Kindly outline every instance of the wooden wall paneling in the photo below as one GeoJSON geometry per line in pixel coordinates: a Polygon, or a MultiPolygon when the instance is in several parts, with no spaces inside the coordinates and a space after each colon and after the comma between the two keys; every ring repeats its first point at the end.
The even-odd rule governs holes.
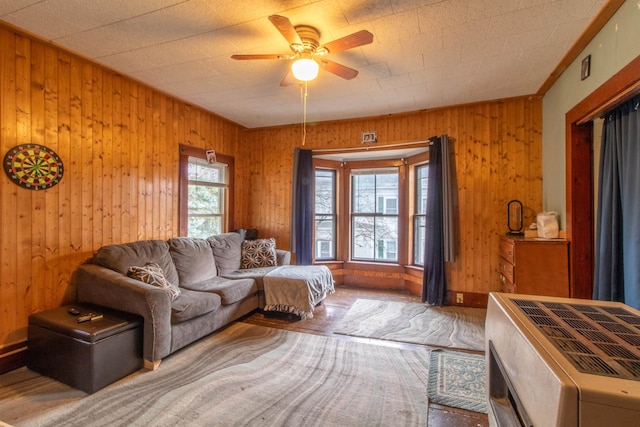
{"type": "MultiPolygon", "coordinates": [[[[533,146],[529,153],[530,159],[529,176],[535,177],[530,188],[531,200],[532,206],[536,206],[538,210],[542,210],[542,184],[543,180],[542,171],[542,131],[543,125],[542,108],[535,108],[535,104],[529,106],[532,121],[529,128],[530,136],[533,146]]],[[[535,220],[536,211],[533,211],[531,217],[525,219],[524,226],[527,227],[535,220]]]]}
{"type": "MultiPolygon", "coordinates": [[[[497,237],[502,231],[503,223],[504,211],[499,208],[502,204],[501,193],[499,190],[501,185],[500,173],[501,169],[501,143],[502,139],[500,135],[500,122],[498,118],[501,110],[501,103],[494,103],[489,106],[487,127],[488,131],[489,150],[488,167],[490,186],[495,190],[491,192],[490,198],[491,204],[496,211],[496,214],[489,214],[488,220],[490,225],[491,231],[488,237],[491,243],[497,244],[497,237]]],[[[489,277],[491,276],[491,272],[497,271],[497,258],[489,257],[489,277]]],[[[494,280],[488,277],[486,285],[488,291],[498,290],[498,283],[494,280]]]]}
{"type": "Polygon", "coordinates": [[[93,128],[92,124],[93,118],[93,103],[92,99],[93,85],[93,71],[91,65],[84,62],[81,65],[82,82],[81,103],[80,107],[82,116],[80,134],[81,132],[81,178],[82,188],[81,192],[82,218],[82,246],[83,250],[88,250],[93,247],[93,220],[94,218],[92,210],[93,202],[93,187],[94,185],[92,173],[93,167],[93,128]]]}
{"type": "Polygon", "coordinates": [[[102,72],[103,89],[101,121],[102,139],[102,147],[100,151],[99,156],[102,166],[102,184],[100,188],[109,188],[109,192],[101,191],[102,195],[102,244],[110,244],[114,242],[114,217],[116,201],[120,195],[120,190],[115,184],[113,177],[119,166],[116,162],[113,139],[113,128],[118,119],[114,115],[113,102],[114,102],[113,79],[113,73],[102,72]]]}
{"type": "Polygon", "coordinates": [[[111,195],[111,220],[112,226],[111,241],[114,241],[115,236],[123,236],[123,223],[122,218],[123,206],[123,179],[122,175],[123,165],[123,157],[127,155],[123,151],[123,130],[124,124],[122,100],[123,95],[122,90],[122,78],[116,74],[112,79],[112,100],[111,149],[112,153],[111,156],[113,164],[111,178],[113,191],[111,195]]]}
{"type": "MultiPolygon", "coordinates": [[[[460,231],[457,261],[446,266],[451,290],[477,294],[486,293],[494,289],[497,264],[497,238],[506,231],[506,203],[513,198],[519,198],[534,210],[541,206],[541,170],[540,157],[541,99],[522,97],[512,99],[438,109],[382,118],[319,123],[308,127],[308,134],[304,148],[313,149],[347,147],[360,147],[360,131],[376,130],[381,144],[425,139],[431,136],[446,133],[453,139],[454,159],[458,184],[458,215],[460,231]]],[[[290,197],[289,190],[264,183],[270,181],[277,182],[292,174],[292,159],[273,159],[278,150],[271,146],[286,147],[292,152],[295,147],[302,147],[297,125],[249,130],[243,158],[252,159],[243,165],[249,170],[251,194],[250,205],[239,221],[271,231],[278,239],[288,233],[289,223],[273,216],[262,204],[265,190],[272,193],[268,199],[271,203],[284,204],[290,197]],[[267,164],[279,166],[277,171],[263,166],[267,164]]],[[[349,274],[363,275],[353,268],[347,273],[336,268],[336,274],[344,277],[346,283],[360,283],[361,278],[350,278],[349,274]]]]}
{"type": "Polygon", "coordinates": [[[153,223],[154,235],[160,238],[165,235],[161,217],[162,217],[161,211],[165,208],[166,194],[165,189],[162,185],[164,172],[160,159],[162,152],[162,146],[166,141],[163,136],[164,125],[162,118],[161,108],[163,108],[163,100],[164,96],[154,91],[152,108],[153,112],[151,119],[153,127],[152,143],[147,146],[151,147],[152,156],[153,178],[153,187],[151,197],[153,201],[153,223]]]}
{"type": "MultiPolygon", "coordinates": [[[[57,203],[59,214],[54,227],[50,229],[50,233],[57,233],[58,243],[54,246],[48,243],[46,248],[56,255],[50,256],[49,262],[57,267],[55,285],[56,296],[52,304],[59,305],[65,298],[66,291],[64,286],[71,272],[69,262],[59,263],[58,259],[64,258],[69,259],[72,255],[72,236],[71,205],[72,196],[71,191],[72,187],[70,177],[63,175],[62,181],[57,185],[59,194],[58,200],[52,203],[57,203]]],[[[65,164],[70,161],[71,153],[71,87],[70,83],[71,71],[70,56],[64,53],[52,50],[56,54],[55,61],[57,72],[58,108],[57,112],[58,120],[55,124],[58,146],[57,152],[65,164]]]]}
{"type": "Polygon", "coordinates": [[[150,197],[153,193],[152,143],[153,137],[153,124],[151,119],[153,104],[153,91],[145,87],[141,92],[140,125],[139,132],[140,172],[139,178],[140,186],[139,193],[141,213],[142,214],[139,218],[139,240],[143,236],[153,236],[153,202],[150,197]]]}
{"type": "Polygon", "coordinates": [[[120,169],[119,179],[121,190],[121,194],[119,218],[121,225],[121,240],[124,242],[129,242],[133,240],[131,236],[131,214],[132,210],[131,201],[131,177],[130,172],[132,168],[131,161],[130,139],[131,121],[130,85],[128,79],[119,78],[120,98],[120,110],[121,122],[118,133],[121,168],[120,169]]]}
{"type": "Polygon", "coordinates": [[[477,108],[465,108],[465,126],[469,131],[467,142],[470,146],[470,154],[469,161],[468,176],[471,180],[468,184],[472,190],[469,194],[470,198],[468,209],[470,207],[472,214],[472,221],[473,227],[469,233],[474,242],[470,245],[475,253],[469,259],[469,270],[465,281],[461,285],[462,290],[473,289],[475,283],[479,283],[482,279],[481,273],[482,269],[483,255],[481,249],[484,243],[484,235],[487,229],[483,213],[484,207],[489,203],[487,188],[487,183],[483,183],[482,164],[483,160],[482,137],[482,106],[478,105],[477,108]]]}
{"type": "Polygon", "coordinates": [[[142,236],[155,236],[153,214],[154,210],[153,189],[154,170],[153,163],[153,136],[154,132],[153,113],[153,100],[154,92],[149,88],[144,88],[144,92],[143,99],[144,107],[141,111],[141,118],[143,126],[141,128],[141,143],[140,152],[144,155],[141,159],[141,195],[144,208],[140,223],[142,236]]]}
{"type": "Polygon", "coordinates": [[[467,159],[467,167],[468,203],[467,207],[469,214],[470,221],[467,225],[471,253],[468,259],[465,281],[458,286],[463,290],[472,289],[474,282],[478,282],[483,279],[480,275],[482,267],[482,255],[481,250],[483,243],[483,235],[486,228],[482,214],[484,204],[488,202],[487,197],[486,187],[482,182],[482,154],[481,129],[476,123],[476,119],[481,120],[481,106],[464,108],[464,118],[463,125],[466,130],[466,142],[469,148],[469,155],[467,159]]]}
{"type": "Polygon", "coordinates": [[[163,164],[165,172],[163,177],[164,181],[163,185],[165,194],[165,215],[163,221],[164,231],[164,235],[169,237],[178,235],[178,206],[177,202],[178,196],[178,191],[174,191],[174,184],[179,179],[178,170],[179,157],[176,153],[179,142],[179,138],[175,138],[173,128],[174,117],[176,104],[171,98],[165,98],[166,105],[165,108],[166,111],[164,135],[165,133],[164,151],[161,160],[163,164]]]}
{"type": "MultiPolygon", "coordinates": [[[[458,129],[458,131],[450,135],[457,140],[461,151],[464,155],[459,158],[460,166],[458,170],[458,177],[461,179],[459,191],[461,218],[460,226],[461,240],[463,248],[462,255],[459,261],[460,265],[460,274],[457,279],[448,283],[449,287],[457,289],[454,284],[460,283],[460,289],[471,279],[474,255],[474,238],[473,234],[474,226],[473,204],[474,192],[472,171],[473,165],[473,148],[469,141],[468,129],[464,125],[466,117],[465,108],[449,111],[452,129],[458,129]]],[[[436,130],[437,134],[441,133],[436,130]]]]}
{"type": "MultiPolygon", "coordinates": [[[[44,191],[44,204],[43,208],[45,217],[44,238],[44,251],[42,259],[44,263],[44,288],[42,298],[42,306],[47,307],[57,303],[59,290],[58,281],[59,265],[57,261],[60,244],[58,227],[60,211],[59,202],[61,198],[60,186],[56,185],[48,191],[44,191]]],[[[43,140],[45,145],[60,154],[59,134],[58,127],[60,122],[59,113],[58,51],[53,49],[44,47],[43,100],[44,111],[43,140]]]]}
{"type": "MultiPolygon", "coordinates": [[[[31,227],[31,262],[30,269],[32,282],[43,284],[45,286],[31,287],[30,303],[33,308],[40,310],[45,306],[44,295],[48,280],[45,261],[46,241],[46,193],[42,191],[29,191],[31,198],[31,207],[30,216],[31,224],[45,224],[40,227],[31,227]]],[[[45,145],[44,131],[45,117],[44,88],[44,46],[37,44],[31,44],[31,86],[30,90],[31,100],[31,142],[45,145]]]]}
{"type": "MultiPolygon", "coordinates": [[[[0,182],[0,237],[0,278],[2,282],[0,288],[0,299],[3,303],[0,307],[0,344],[11,344],[16,341],[12,331],[16,330],[18,326],[18,317],[24,313],[19,304],[21,294],[18,281],[18,261],[20,253],[20,248],[17,243],[17,220],[18,216],[17,199],[17,186],[4,177],[0,182]]],[[[0,130],[0,145],[3,154],[17,144],[18,134],[18,127],[10,124],[17,122],[18,90],[19,86],[17,70],[19,66],[17,37],[0,28],[0,64],[5,64],[0,67],[0,130]]]]}
{"type": "Polygon", "coordinates": [[[130,228],[129,237],[128,241],[138,240],[141,236],[139,224],[140,222],[140,196],[139,192],[140,174],[140,149],[138,144],[140,135],[140,110],[141,87],[136,84],[131,84],[129,91],[130,119],[129,122],[129,149],[128,153],[130,164],[129,174],[128,175],[130,184],[129,187],[131,201],[130,228]]]}
{"type": "MultiPolygon", "coordinates": [[[[105,152],[104,130],[105,124],[104,120],[106,113],[104,106],[105,90],[103,77],[104,71],[93,66],[92,79],[92,84],[93,88],[92,97],[92,119],[91,117],[93,151],[92,156],[92,179],[93,185],[92,198],[93,236],[93,245],[99,247],[112,242],[108,239],[105,240],[105,214],[107,213],[105,209],[105,201],[109,195],[104,191],[105,187],[105,181],[103,173],[105,165],[105,152]]],[[[111,166],[110,161],[106,165],[111,166]]]]}
{"type": "MultiPolygon", "coordinates": [[[[178,144],[182,142],[198,144],[224,152],[237,150],[242,127],[176,100],[51,45],[0,26],[0,147],[3,153],[19,143],[39,143],[54,149],[63,159],[65,170],[63,180],[51,189],[32,191],[15,186],[4,174],[0,178],[0,302],[0,371],[20,358],[5,355],[24,348],[28,315],[73,301],[76,292],[68,282],[74,270],[102,245],[148,238],[164,238],[177,233],[177,184],[178,144]]],[[[241,187],[235,187],[238,194],[245,193],[241,187]]]]}
{"type": "MultiPolygon", "coordinates": [[[[169,169],[171,162],[165,160],[170,158],[169,148],[168,129],[167,122],[168,104],[167,97],[163,95],[160,97],[159,114],[159,118],[161,126],[159,130],[159,151],[158,155],[159,179],[159,193],[160,197],[159,222],[160,235],[162,238],[175,236],[177,234],[172,234],[172,227],[169,223],[170,217],[170,212],[172,205],[170,198],[171,194],[168,183],[171,172],[169,169]]],[[[174,149],[170,151],[178,151],[174,149]]]]}
{"type": "Polygon", "coordinates": [[[485,103],[482,107],[482,112],[480,116],[476,116],[476,125],[479,130],[479,137],[482,148],[482,155],[480,164],[481,170],[481,185],[485,189],[480,208],[482,216],[481,257],[481,261],[479,271],[476,275],[476,279],[472,282],[471,286],[466,286],[465,291],[476,293],[486,292],[490,285],[488,278],[491,277],[492,267],[491,247],[495,233],[495,229],[491,223],[495,220],[496,214],[496,205],[493,201],[492,192],[486,190],[494,187],[493,186],[491,171],[491,106],[485,103]]]}

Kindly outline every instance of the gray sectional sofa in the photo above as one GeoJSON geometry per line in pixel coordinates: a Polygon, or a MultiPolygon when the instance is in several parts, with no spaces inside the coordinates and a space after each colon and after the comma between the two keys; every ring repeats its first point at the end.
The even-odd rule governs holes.
{"type": "Polygon", "coordinates": [[[205,239],[185,238],[172,238],[168,240],[148,240],[105,246],[99,249],[90,261],[80,266],[72,278],[77,288],[78,303],[91,303],[140,315],[144,320],[144,337],[143,354],[146,368],[156,369],[162,358],[256,309],[264,307],[263,276],[279,266],[290,264],[290,252],[276,249],[276,266],[249,268],[240,268],[243,237],[236,233],[226,233],[205,239]],[[144,278],[131,278],[131,268],[155,264],[161,268],[161,279],[177,290],[173,294],[157,284],[157,280],[151,284],[143,282],[144,278]]]}

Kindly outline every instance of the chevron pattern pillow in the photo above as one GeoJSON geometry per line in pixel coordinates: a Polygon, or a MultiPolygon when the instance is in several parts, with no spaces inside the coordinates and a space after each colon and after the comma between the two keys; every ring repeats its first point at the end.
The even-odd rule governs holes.
{"type": "Polygon", "coordinates": [[[268,239],[246,240],[242,242],[241,255],[241,269],[261,267],[276,266],[277,264],[275,241],[274,237],[268,239]]]}
{"type": "Polygon", "coordinates": [[[142,267],[138,266],[132,266],[128,268],[127,276],[145,283],[160,287],[168,293],[173,302],[181,293],[179,288],[171,283],[166,279],[160,266],[157,263],[149,262],[142,267]]]}

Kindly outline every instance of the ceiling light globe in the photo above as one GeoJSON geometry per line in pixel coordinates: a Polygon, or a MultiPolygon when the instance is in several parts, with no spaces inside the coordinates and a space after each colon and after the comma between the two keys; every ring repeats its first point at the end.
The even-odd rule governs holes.
{"type": "Polygon", "coordinates": [[[318,76],[319,67],[318,63],[312,59],[307,58],[303,58],[295,61],[292,65],[292,71],[293,75],[297,80],[304,81],[309,81],[314,79],[318,76]]]}

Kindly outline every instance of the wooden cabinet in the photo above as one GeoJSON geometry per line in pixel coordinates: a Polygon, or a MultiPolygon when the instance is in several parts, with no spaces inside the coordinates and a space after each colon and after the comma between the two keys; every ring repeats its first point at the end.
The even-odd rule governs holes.
{"type": "Polygon", "coordinates": [[[499,254],[499,268],[500,288],[502,292],[537,295],[565,297],[569,297],[569,246],[568,241],[561,239],[553,239],[523,238],[502,236],[500,241],[499,254]]]}

